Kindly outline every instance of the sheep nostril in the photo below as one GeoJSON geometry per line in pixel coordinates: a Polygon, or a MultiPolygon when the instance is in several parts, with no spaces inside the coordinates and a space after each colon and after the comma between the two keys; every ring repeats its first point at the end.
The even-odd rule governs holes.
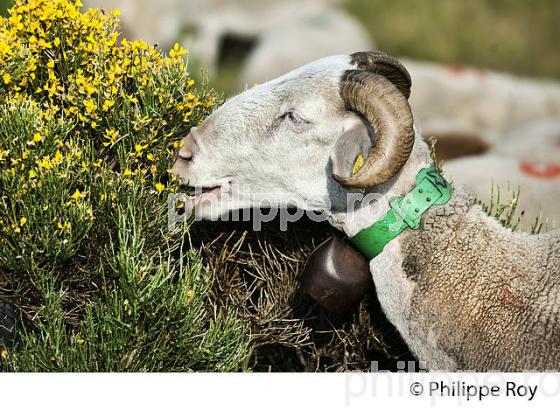
{"type": "Polygon", "coordinates": [[[191,160],[193,156],[193,152],[187,149],[180,149],[178,153],[178,157],[182,159],[187,161],[191,160]]]}

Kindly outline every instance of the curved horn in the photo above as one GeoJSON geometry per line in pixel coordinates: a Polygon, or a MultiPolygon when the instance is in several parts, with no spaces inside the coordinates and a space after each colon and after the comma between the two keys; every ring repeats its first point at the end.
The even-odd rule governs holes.
{"type": "Polygon", "coordinates": [[[411,81],[410,75],[404,66],[394,57],[385,53],[378,51],[370,51],[366,52],[356,52],[351,55],[351,64],[356,65],[358,69],[372,72],[383,76],[390,80],[403,94],[408,99],[410,95],[411,81]]]}
{"type": "MultiPolygon", "coordinates": [[[[340,92],[347,109],[359,112],[368,120],[375,130],[377,140],[375,145],[370,150],[364,164],[357,173],[349,177],[333,176],[339,183],[347,187],[364,188],[384,183],[398,172],[407,160],[412,150],[414,140],[413,119],[411,109],[403,89],[410,90],[410,79],[408,75],[397,75],[397,85],[383,75],[368,70],[367,71],[357,70],[347,70],[341,79],[340,92]]],[[[379,65],[385,73],[386,59],[379,65]]],[[[396,71],[400,71],[402,65],[398,64],[396,71]]]]}

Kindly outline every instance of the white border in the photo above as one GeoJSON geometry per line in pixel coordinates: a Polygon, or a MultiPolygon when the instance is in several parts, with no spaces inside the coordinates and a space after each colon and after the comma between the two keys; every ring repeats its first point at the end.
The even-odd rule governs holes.
{"type": "Polygon", "coordinates": [[[209,373],[171,374],[99,374],[89,373],[77,374],[0,374],[0,407],[7,409],[42,409],[47,408],[83,410],[94,409],[234,409],[320,409],[381,409],[385,406],[397,404],[419,409],[439,407],[452,408],[486,405],[511,408],[550,408],[558,403],[560,395],[560,373],[519,373],[513,374],[491,373],[365,373],[353,372],[334,374],[296,374],[292,373],[274,374],[252,373],[222,374],[209,373]],[[466,397],[460,394],[444,397],[427,393],[430,383],[441,383],[451,386],[455,383],[479,387],[499,386],[503,389],[507,382],[538,387],[533,399],[529,401],[528,397],[512,397],[503,392],[496,397],[466,397]],[[411,393],[411,385],[420,383],[423,392],[417,396],[411,393]]]}

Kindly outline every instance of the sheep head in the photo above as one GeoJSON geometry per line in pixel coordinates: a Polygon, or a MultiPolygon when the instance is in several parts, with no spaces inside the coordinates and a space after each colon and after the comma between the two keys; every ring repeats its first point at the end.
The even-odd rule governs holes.
{"type": "Polygon", "coordinates": [[[200,127],[193,129],[184,139],[173,168],[176,175],[195,191],[188,204],[203,218],[225,213],[233,209],[270,206],[297,206],[307,210],[333,211],[345,209],[347,193],[385,183],[395,175],[408,159],[415,139],[411,110],[407,100],[411,84],[408,72],[396,59],[382,52],[360,52],[349,56],[341,55],[320,59],[268,82],[250,89],[230,99],[208,117],[200,127]],[[352,171],[359,155],[366,159],[357,173],[352,171]]]}

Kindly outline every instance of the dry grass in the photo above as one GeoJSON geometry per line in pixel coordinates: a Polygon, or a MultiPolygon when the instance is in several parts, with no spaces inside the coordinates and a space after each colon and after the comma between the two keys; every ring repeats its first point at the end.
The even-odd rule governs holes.
{"type": "Polygon", "coordinates": [[[329,313],[314,303],[301,288],[300,275],[307,257],[315,247],[328,237],[337,233],[329,225],[303,220],[290,225],[287,232],[280,232],[277,220],[266,224],[261,232],[256,232],[251,229],[250,223],[202,222],[194,224],[191,229],[192,245],[200,250],[203,262],[215,275],[215,281],[212,286],[215,306],[226,311],[236,310],[238,316],[243,318],[251,329],[252,345],[249,367],[256,371],[325,371],[368,370],[373,359],[379,361],[381,368],[394,369],[398,358],[411,359],[410,354],[394,328],[386,321],[375,296],[373,286],[362,303],[341,316],[329,313]]]}

